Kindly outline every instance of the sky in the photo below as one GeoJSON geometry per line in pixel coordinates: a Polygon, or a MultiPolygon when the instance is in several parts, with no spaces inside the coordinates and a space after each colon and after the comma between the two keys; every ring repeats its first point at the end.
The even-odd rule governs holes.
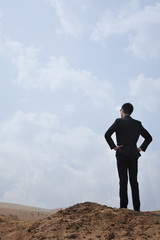
{"type": "MultiPolygon", "coordinates": [[[[113,207],[119,207],[119,183],[114,149],[111,151],[104,138],[104,133],[120,114],[119,110],[123,103],[130,102],[134,105],[134,112],[132,117],[141,121],[143,125],[152,135],[153,141],[139,159],[138,179],[140,188],[141,210],[160,210],[160,190],[159,186],[160,158],[159,141],[160,119],[160,2],[156,0],[102,0],[98,1],[94,0],[8,0],[0,2],[0,184],[0,201],[15,203],[52,209],[62,207],[67,207],[77,203],[91,201],[113,207]]],[[[132,209],[131,193],[129,187],[129,208],[132,209]]],[[[138,147],[144,139],[140,138],[138,147]]]]}

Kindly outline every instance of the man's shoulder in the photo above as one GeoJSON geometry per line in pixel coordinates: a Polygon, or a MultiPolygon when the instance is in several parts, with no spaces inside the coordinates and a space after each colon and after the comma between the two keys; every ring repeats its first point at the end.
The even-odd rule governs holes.
{"type": "MultiPolygon", "coordinates": [[[[131,117],[128,119],[130,120],[134,123],[140,125],[141,125],[141,121],[138,120],[131,117]]],[[[117,118],[115,121],[116,123],[125,122],[126,118],[117,118]]]]}
{"type": "Polygon", "coordinates": [[[123,118],[118,118],[114,121],[119,121],[123,118]]]}
{"type": "Polygon", "coordinates": [[[133,121],[138,124],[141,125],[141,121],[140,121],[136,119],[132,118],[133,121]]]}
{"type": "Polygon", "coordinates": [[[117,124],[122,121],[122,118],[117,118],[114,123],[117,124]]]}

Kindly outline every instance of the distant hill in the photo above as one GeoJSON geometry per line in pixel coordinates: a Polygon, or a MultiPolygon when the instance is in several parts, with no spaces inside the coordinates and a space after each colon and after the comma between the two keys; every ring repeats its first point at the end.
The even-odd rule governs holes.
{"type": "Polygon", "coordinates": [[[49,240],[53,239],[58,240],[74,239],[81,240],[113,240],[160,240],[160,212],[136,212],[131,210],[123,209],[116,209],[95,203],[85,202],[86,203],[77,204],[71,207],[61,210],[54,214],[45,218],[39,220],[33,221],[24,221],[20,220],[16,217],[10,216],[11,217],[4,216],[0,216],[0,239],[7,240],[49,240]]]}
{"type": "Polygon", "coordinates": [[[1,202],[0,203],[0,215],[11,216],[17,217],[21,220],[36,220],[40,219],[45,218],[55,213],[61,209],[54,209],[52,210],[39,208],[27,206],[16,204],[1,202]]]}

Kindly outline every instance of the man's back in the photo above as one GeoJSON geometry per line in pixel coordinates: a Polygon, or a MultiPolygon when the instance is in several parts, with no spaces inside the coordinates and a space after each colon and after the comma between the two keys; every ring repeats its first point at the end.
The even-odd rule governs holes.
{"type": "Polygon", "coordinates": [[[117,128],[116,132],[117,144],[120,145],[136,145],[136,144],[141,133],[141,123],[139,121],[135,120],[129,116],[125,116],[124,118],[120,118],[116,120],[116,128],[117,128]]]}
{"type": "Polygon", "coordinates": [[[148,131],[142,126],[141,122],[136,120],[132,118],[128,115],[124,116],[126,117],[116,119],[116,120],[113,124],[107,131],[105,134],[105,138],[109,145],[111,149],[115,148],[116,146],[111,137],[111,136],[114,132],[116,133],[117,145],[119,146],[123,145],[124,146],[135,146],[135,148],[140,135],[145,139],[143,143],[141,144],[140,148],[144,151],[145,151],[147,147],[152,140],[152,138],[148,131]]]}

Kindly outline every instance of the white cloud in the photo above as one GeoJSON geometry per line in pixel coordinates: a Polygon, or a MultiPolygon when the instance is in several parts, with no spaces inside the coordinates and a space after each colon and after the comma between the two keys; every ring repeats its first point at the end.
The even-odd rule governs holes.
{"type": "Polygon", "coordinates": [[[75,106],[72,104],[66,104],[64,107],[65,112],[69,114],[71,114],[75,112],[76,110],[75,106]]]}
{"type": "Polygon", "coordinates": [[[24,49],[22,44],[20,42],[16,41],[11,41],[7,40],[6,43],[6,47],[10,50],[17,53],[17,52],[21,54],[22,54],[24,49]]]}
{"type": "Polygon", "coordinates": [[[140,74],[136,79],[129,82],[130,94],[135,98],[138,103],[139,104],[143,106],[147,111],[151,112],[155,112],[159,111],[160,105],[160,100],[159,95],[160,97],[160,78],[154,79],[150,78],[146,78],[143,74],[140,74]]]}
{"type": "MultiPolygon", "coordinates": [[[[114,197],[110,185],[116,183],[116,171],[112,171],[112,177],[110,174],[114,165],[113,153],[106,149],[106,145],[103,136],[97,134],[90,129],[84,126],[80,126],[72,129],[59,121],[60,128],[57,124],[58,120],[56,116],[46,113],[41,114],[17,112],[13,117],[6,122],[0,123],[0,160],[0,179],[4,189],[0,191],[0,200],[19,203],[53,208],[58,207],[68,206],[74,203],[90,200],[91,201],[107,202],[107,196],[111,195],[115,199],[119,198],[114,197]],[[48,129],[48,124],[43,123],[51,123],[48,129]]],[[[118,204],[115,200],[114,205],[118,204]]]]}
{"type": "Polygon", "coordinates": [[[5,44],[9,50],[15,65],[16,65],[18,74],[17,81],[18,84],[25,88],[37,88],[41,90],[49,89],[51,91],[63,90],[65,89],[73,94],[80,93],[87,97],[90,102],[97,107],[101,105],[107,105],[112,104],[113,94],[114,96],[112,84],[108,81],[102,81],[96,78],[91,72],[84,70],[76,70],[71,67],[68,62],[66,58],[62,57],[57,58],[53,56],[50,57],[49,60],[44,67],[39,66],[37,55],[38,50],[33,47],[24,48],[20,43],[16,42],[9,41],[5,44]]]}
{"type": "Polygon", "coordinates": [[[144,210],[158,210],[160,209],[160,205],[159,200],[160,192],[158,184],[160,164],[159,160],[159,156],[160,152],[158,150],[154,152],[152,152],[146,151],[148,152],[144,154],[143,159],[140,159],[139,164],[139,174],[140,190],[142,206],[144,210]]]}
{"type": "Polygon", "coordinates": [[[2,15],[0,11],[0,41],[1,39],[1,31],[2,19],[2,15]]]}
{"type": "Polygon", "coordinates": [[[34,82],[33,79],[33,74],[35,74],[35,70],[37,66],[37,54],[39,50],[40,49],[35,48],[32,46],[25,48],[24,47],[21,43],[17,41],[12,41],[8,40],[5,42],[5,46],[8,51],[7,52],[7,53],[12,61],[16,66],[18,73],[17,81],[18,83],[23,85],[24,88],[28,88],[28,86],[31,86],[36,87],[36,78],[34,82]]]}
{"type": "Polygon", "coordinates": [[[70,35],[74,37],[80,36],[83,31],[83,27],[82,20],[78,16],[78,12],[80,11],[83,12],[83,7],[82,10],[78,3],[72,1],[73,7],[70,3],[63,0],[50,0],[51,5],[54,7],[56,7],[57,13],[59,17],[61,25],[61,28],[57,29],[57,33],[60,34],[65,34],[70,35]],[[75,4],[75,6],[73,10],[72,9],[75,4]],[[75,14],[75,10],[77,13],[77,14],[75,14]],[[77,11],[76,10],[78,9],[78,11],[77,11]]]}
{"type": "Polygon", "coordinates": [[[126,7],[120,10],[116,16],[114,13],[108,10],[105,14],[97,24],[91,36],[92,40],[99,41],[105,40],[114,35],[118,35],[126,37],[128,40],[128,45],[127,50],[132,52],[135,55],[140,58],[144,58],[151,57],[151,58],[160,57],[160,2],[154,5],[146,6],[143,10],[137,9],[139,4],[135,0],[130,7],[129,5],[128,12],[126,7]]]}
{"type": "Polygon", "coordinates": [[[22,130],[25,123],[26,128],[29,124],[33,124],[37,126],[46,128],[47,129],[57,129],[61,127],[60,123],[59,125],[59,121],[58,117],[52,114],[48,113],[42,113],[38,115],[39,114],[32,113],[26,114],[21,111],[17,111],[11,120],[6,121],[5,123],[1,123],[1,129],[0,127],[1,136],[2,138],[7,136],[11,138],[13,135],[15,138],[15,133],[21,133],[22,130]]]}

